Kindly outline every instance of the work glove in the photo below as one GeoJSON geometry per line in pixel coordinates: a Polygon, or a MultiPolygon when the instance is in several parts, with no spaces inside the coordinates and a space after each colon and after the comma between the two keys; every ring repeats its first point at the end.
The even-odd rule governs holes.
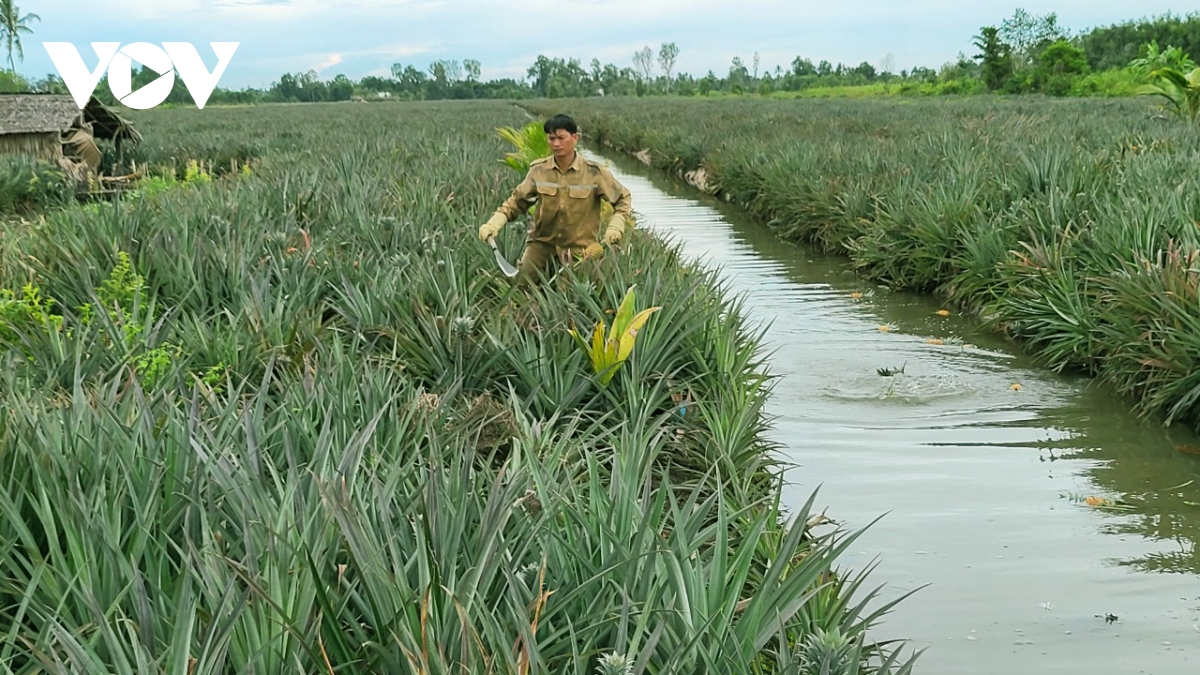
{"type": "Polygon", "coordinates": [[[502,227],[506,224],[507,220],[504,214],[497,212],[484,224],[480,227],[479,234],[480,241],[486,241],[498,235],[502,227]]]}
{"type": "Polygon", "coordinates": [[[625,227],[625,221],[623,216],[618,215],[614,215],[610,220],[603,237],[603,244],[610,246],[619,242],[623,235],[625,227]]]}
{"type": "Polygon", "coordinates": [[[599,243],[594,242],[585,248],[582,255],[583,259],[597,258],[603,255],[603,246],[599,243]]]}

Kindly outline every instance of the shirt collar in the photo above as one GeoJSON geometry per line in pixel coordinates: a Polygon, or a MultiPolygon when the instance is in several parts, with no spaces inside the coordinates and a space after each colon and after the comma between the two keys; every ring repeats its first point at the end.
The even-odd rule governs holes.
{"type": "MultiPolygon", "coordinates": [[[[567,169],[566,172],[574,170],[582,171],[585,160],[582,154],[576,150],[574,159],[567,169]]],[[[552,164],[557,171],[558,169],[557,161],[554,161],[552,156],[552,164]]]]}

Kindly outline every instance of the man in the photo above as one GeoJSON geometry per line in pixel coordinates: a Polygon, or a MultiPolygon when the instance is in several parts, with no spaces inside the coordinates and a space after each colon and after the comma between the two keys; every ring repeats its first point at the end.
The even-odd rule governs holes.
{"type": "Polygon", "coordinates": [[[524,179],[479,231],[480,240],[486,241],[496,236],[504,225],[527,212],[531,205],[537,205],[525,248],[518,264],[521,278],[527,280],[549,270],[553,264],[569,264],[572,257],[594,258],[603,254],[603,245],[611,246],[620,241],[631,210],[631,193],[600,163],[586,159],[574,149],[580,137],[575,122],[567,115],[556,115],[543,124],[553,156],[534,161],[524,179]],[[605,227],[601,245],[597,240],[600,229],[600,208],[602,198],[613,206],[614,212],[605,227]]]}

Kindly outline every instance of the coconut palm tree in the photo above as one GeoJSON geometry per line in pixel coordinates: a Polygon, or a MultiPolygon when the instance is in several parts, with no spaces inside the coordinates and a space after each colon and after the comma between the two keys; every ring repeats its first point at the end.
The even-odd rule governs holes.
{"type": "Polygon", "coordinates": [[[11,71],[15,76],[15,62],[13,58],[14,47],[18,56],[23,60],[23,51],[20,34],[32,34],[32,30],[28,25],[34,20],[40,20],[39,15],[31,13],[21,16],[19,9],[15,4],[14,0],[0,0],[0,37],[3,41],[8,53],[8,59],[11,71]]]}

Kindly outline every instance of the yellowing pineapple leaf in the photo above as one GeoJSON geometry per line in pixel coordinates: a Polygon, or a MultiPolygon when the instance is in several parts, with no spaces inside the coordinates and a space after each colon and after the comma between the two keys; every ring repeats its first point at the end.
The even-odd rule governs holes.
{"type": "Polygon", "coordinates": [[[590,355],[593,367],[595,372],[600,372],[605,365],[605,351],[604,326],[603,322],[598,322],[593,333],[592,346],[590,355]]]}
{"type": "Polygon", "coordinates": [[[628,289],[616,313],[610,335],[610,339],[617,340],[625,331],[632,317],[636,299],[635,284],[628,289]]]}
{"type": "Polygon", "coordinates": [[[632,319],[626,329],[635,332],[641,329],[643,325],[647,322],[650,316],[655,312],[660,310],[661,306],[655,306],[641,311],[632,319]]]}
{"type": "Polygon", "coordinates": [[[620,364],[618,363],[613,363],[600,372],[599,377],[599,381],[601,385],[607,385],[615,375],[620,364]]]}
{"type": "Polygon", "coordinates": [[[660,309],[660,307],[654,307],[641,311],[633,318],[625,332],[621,336],[617,360],[622,362],[627,359],[633,349],[638,332],[652,314],[660,309]]]}

